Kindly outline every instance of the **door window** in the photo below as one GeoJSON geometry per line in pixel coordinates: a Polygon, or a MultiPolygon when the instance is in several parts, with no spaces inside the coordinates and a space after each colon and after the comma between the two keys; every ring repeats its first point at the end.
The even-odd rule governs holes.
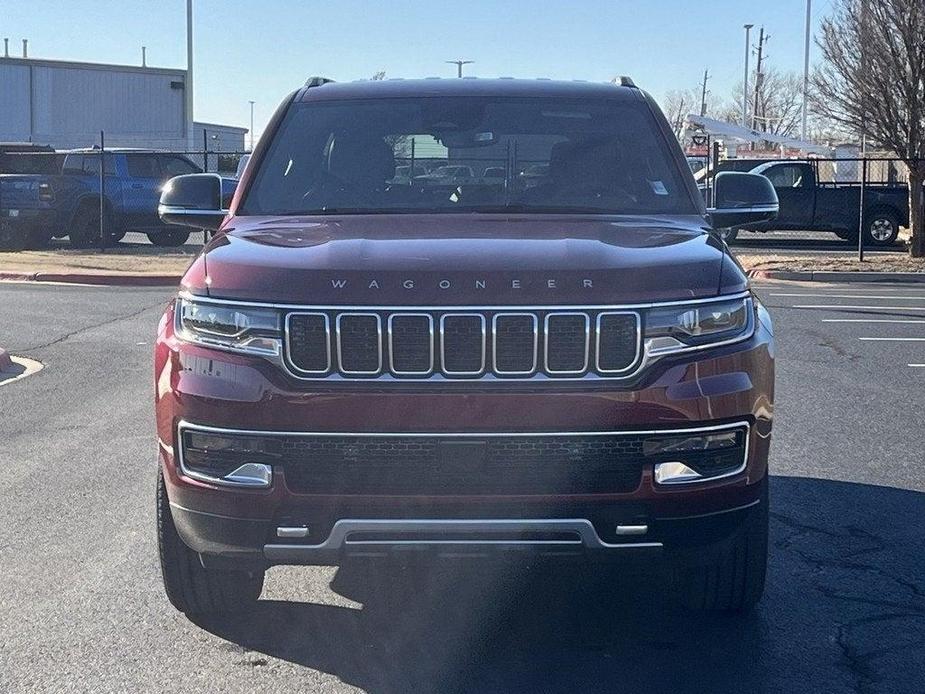
{"type": "Polygon", "coordinates": [[[130,154],[125,157],[129,176],[135,178],[151,178],[156,179],[160,177],[160,170],[156,157],[151,155],[139,154],[130,154]]]}

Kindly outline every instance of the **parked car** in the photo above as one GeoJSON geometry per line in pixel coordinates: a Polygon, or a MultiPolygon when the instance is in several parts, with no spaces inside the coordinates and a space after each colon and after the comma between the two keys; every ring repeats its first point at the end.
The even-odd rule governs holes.
{"type": "Polygon", "coordinates": [[[158,217],[157,206],[162,185],[173,176],[201,172],[199,167],[183,155],[115,149],[100,154],[99,150],[76,150],[65,153],[60,173],[0,174],[0,217],[8,221],[10,244],[40,247],[48,243],[51,238],[68,236],[72,245],[81,248],[99,243],[100,225],[100,198],[103,198],[104,227],[110,244],[118,241],[129,231],[144,232],[153,244],[161,246],[181,246],[189,237],[189,231],[166,226],[158,217]],[[100,187],[100,159],[105,159],[103,193],[100,187]]]}
{"type": "MultiPolygon", "coordinates": [[[[773,219],[743,227],[749,231],[796,230],[831,231],[841,238],[855,242],[861,227],[865,245],[882,247],[894,244],[900,229],[909,225],[908,185],[901,183],[867,183],[864,195],[864,223],[860,225],[861,185],[856,182],[819,182],[818,160],[798,161],[788,160],[767,162],[752,169],[753,173],[767,177],[775,188],[779,201],[779,214],[773,219]]],[[[738,230],[732,229],[724,233],[727,241],[734,240],[738,230]]]]}
{"type": "Polygon", "coordinates": [[[423,183],[431,183],[439,185],[445,185],[449,184],[458,185],[473,183],[475,180],[475,176],[471,167],[466,165],[443,165],[426,174],[415,176],[413,181],[423,183]]]}
{"type": "Polygon", "coordinates": [[[530,80],[406,80],[337,84],[314,79],[283,102],[250,161],[252,174],[226,210],[214,175],[184,175],[170,181],[160,200],[164,222],[216,229],[216,235],[192,264],[159,324],[154,360],[158,452],[157,529],[163,583],[172,605],[189,614],[242,612],[255,605],[269,565],[328,564],[405,552],[482,559],[486,556],[578,555],[607,571],[622,571],[627,561],[656,558],[670,568],[679,596],[696,609],[743,610],[754,604],[763,592],[768,540],[768,450],[773,419],[774,351],[771,321],[737,262],[708,229],[752,223],[775,213],[777,201],[766,177],[726,172],[715,178],[717,207],[707,211],[669,125],[651,97],[634,86],[530,80]],[[465,187],[393,186],[395,139],[424,132],[470,159],[497,140],[550,159],[543,184],[465,187]],[[451,118],[464,113],[465,130],[451,118]]]}

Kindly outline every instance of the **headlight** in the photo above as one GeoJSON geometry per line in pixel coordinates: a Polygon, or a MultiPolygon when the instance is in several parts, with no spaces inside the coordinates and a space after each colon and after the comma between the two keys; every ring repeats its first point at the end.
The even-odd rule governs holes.
{"type": "Polygon", "coordinates": [[[263,356],[278,356],[281,352],[282,338],[280,314],[275,310],[253,307],[243,307],[227,304],[199,302],[185,298],[178,298],[176,305],[176,334],[182,340],[217,348],[263,356]]]}
{"type": "Polygon", "coordinates": [[[754,328],[754,308],[750,297],[733,300],[655,308],[645,312],[645,337],[648,355],[653,356],[742,339],[750,335],[754,328]]]}

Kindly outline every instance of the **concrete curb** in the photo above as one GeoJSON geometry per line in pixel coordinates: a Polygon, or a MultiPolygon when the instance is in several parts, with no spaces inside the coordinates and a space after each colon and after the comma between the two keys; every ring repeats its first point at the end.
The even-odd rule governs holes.
{"type": "Polygon", "coordinates": [[[925,283],[925,272],[873,272],[803,271],[749,270],[748,277],[755,279],[769,279],[799,281],[837,282],[854,282],[858,283],[869,282],[898,282],[925,283]]]}
{"type": "Polygon", "coordinates": [[[117,274],[18,272],[0,271],[0,281],[43,282],[53,282],[87,284],[109,286],[177,286],[182,279],[182,275],[117,274]]]}
{"type": "Polygon", "coordinates": [[[9,354],[4,348],[0,348],[0,373],[12,370],[12,366],[13,364],[9,354]]]}

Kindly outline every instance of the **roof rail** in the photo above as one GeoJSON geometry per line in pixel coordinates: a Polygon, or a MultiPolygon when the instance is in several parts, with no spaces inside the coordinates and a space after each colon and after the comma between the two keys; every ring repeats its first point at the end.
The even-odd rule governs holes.
{"type": "Polygon", "coordinates": [[[307,79],[305,83],[305,88],[310,88],[320,86],[325,84],[334,82],[335,80],[328,78],[320,76],[312,76],[307,79]]]}
{"type": "Polygon", "coordinates": [[[619,78],[619,82],[620,86],[628,87],[633,88],[637,88],[637,86],[634,82],[631,77],[622,74],[619,78]]]}

